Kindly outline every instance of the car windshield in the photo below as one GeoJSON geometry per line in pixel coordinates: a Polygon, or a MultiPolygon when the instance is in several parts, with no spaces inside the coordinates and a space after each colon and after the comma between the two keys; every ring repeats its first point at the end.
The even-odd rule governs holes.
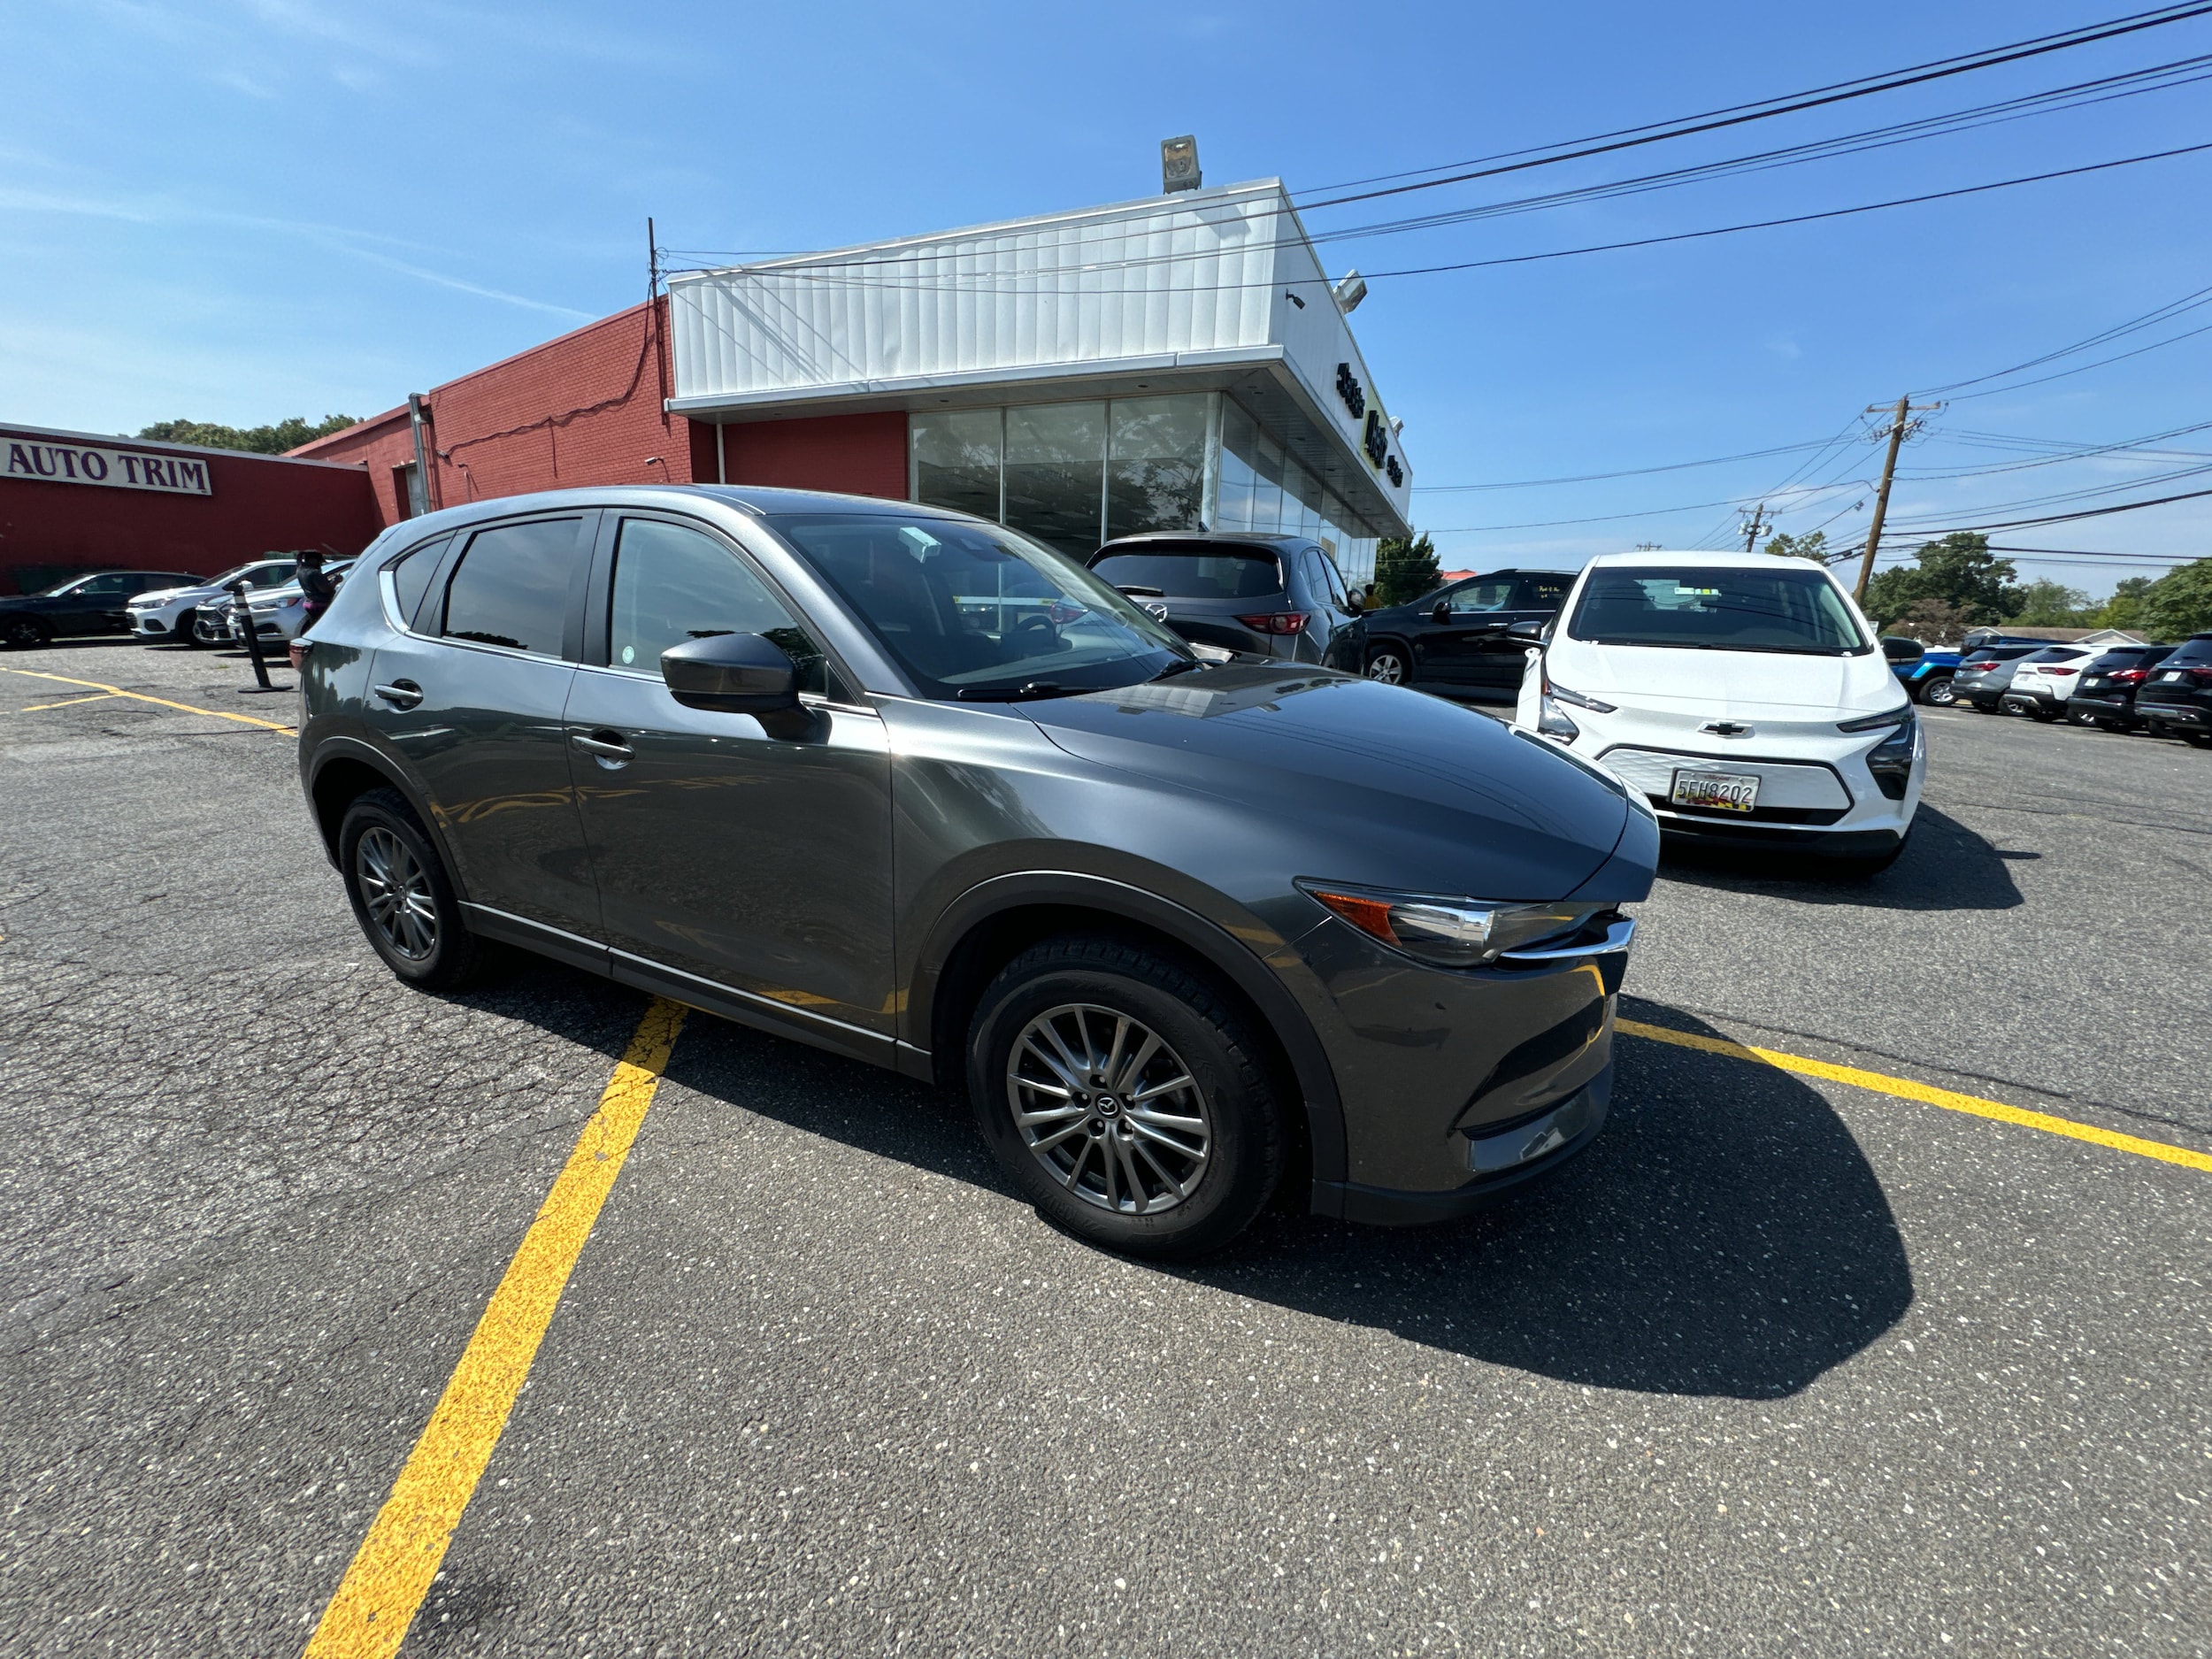
{"type": "Polygon", "coordinates": [[[1120,590],[1142,595],[1215,600],[1235,600],[1270,597],[1284,592],[1283,567],[1273,551],[1218,544],[1148,545],[1102,554],[1092,565],[1094,572],[1120,590]]]}
{"type": "Polygon", "coordinates": [[[1592,572],[1566,631],[1570,638],[1593,643],[1683,649],[1838,656],[1863,654],[1873,649],[1832,581],[1821,571],[1686,566],[1623,566],[1592,572]]]}
{"type": "Polygon", "coordinates": [[[839,593],[891,657],[933,698],[981,700],[1118,687],[1150,680],[1170,667],[1196,660],[1181,641],[1076,561],[1001,527],[915,513],[822,514],[776,516],[767,522],[839,593]]]}

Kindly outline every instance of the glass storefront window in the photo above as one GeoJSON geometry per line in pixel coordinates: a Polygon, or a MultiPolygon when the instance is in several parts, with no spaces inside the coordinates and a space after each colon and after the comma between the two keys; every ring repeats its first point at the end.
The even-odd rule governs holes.
{"type": "Polygon", "coordinates": [[[1203,394],[1114,401],[1110,406],[1110,449],[1108,466],[1106,539],[1144,532],[1199,527],[1203,497],[1209,402],[1203,394]]]}
{"type": "Polygon", "coordinates": [[[915,414],[910,420],[913,496],[918,503],[962,511],[995,521],[1001,518],[1001,477],[1002,411],[995,408],[915,414]]]}
{"type": "Polygon", "coordinates": [[[1251,420],[1240,407],[1224,399],[1217,515],[1213,528],[1235,530],[1250,528],[1252,495],[1256,480],[1251,461],[1256,449],[1256,431],[1251,420]]]}
{"type": "Polygon", "coordinates": [[[1005,411],[1005,523],[1078,559],[1087,559],[1100,545],[1107,433],[1106,403],[1099,403],[1010,408],[1005,411]]]}
{"type": "Polygon", "coordinates": [[[1284,501],[1282,485],[1285,457],[1279,445],[1263,432],[1257,437],[1255,451],[1255,479],[1249,527],[1256,531],[1274,533],[1280,527],[1284,501]]]}

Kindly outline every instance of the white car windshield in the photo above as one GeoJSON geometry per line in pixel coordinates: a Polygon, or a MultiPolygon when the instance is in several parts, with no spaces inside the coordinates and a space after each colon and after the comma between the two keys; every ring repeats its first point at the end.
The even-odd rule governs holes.
{"type": "Polygon", "coordinates": [[[960,519],[893,513],[828,513],[778,517],[768,521],[840,594],[887,650],[933,697],[987,701],[1132,686],[1195,661],[1182,641],[1082,565],[1006,529],[960,519]]]}
{"type": "Polygon", "coordinates": [[[1598,644],[1827,656],[1859,655],[1874,649],[1826,574],[1814,568],[1793,569],[1778,558],[1774,570],[1725,566],[1626,566],[1593,570],[1564,632],[1574,640],[1598,644]]]}

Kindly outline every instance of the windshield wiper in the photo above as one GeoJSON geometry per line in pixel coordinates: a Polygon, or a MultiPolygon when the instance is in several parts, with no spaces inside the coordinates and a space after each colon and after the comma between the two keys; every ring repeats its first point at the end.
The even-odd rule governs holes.
{"type": "Polygon", "coordinates": [[[1078,695],[1081,688],[1064,687],[1056,681],[1033,680],[1015,687],[965,687],[958,688],[955,694],[957,700],[986,702],[1010,702],[1078,695]]]}
{"type": "Polygon", "coordinates": [[[1172,662],[1154,676],[1146,683],[1154,683],[1169,679],[1184,672],[1198,670],[1207,665],[1201,660],[1194,657],[1172,662]]]}

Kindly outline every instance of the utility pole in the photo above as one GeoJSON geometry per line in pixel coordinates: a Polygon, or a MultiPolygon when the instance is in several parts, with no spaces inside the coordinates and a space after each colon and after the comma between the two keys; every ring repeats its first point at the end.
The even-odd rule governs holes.
{"type": "MultiPolygon", "coordinates": [[[[1883,529],[1898,455],[1904,437],[1919,424],[1910,419],[1916,412],[1932,412],[1942,405],[1929,405],[1916,412],[1908,396],[1899,399],[1891,414],[1887,449],[1863,557],[1853,598],[1863,605],[1865,600],[1883,529]]],[[[1865,413],[1882,413],[1882,406],[1869,406],[1865,413]]]]}
{"type": "Polygon", "coordinates": [[[1744,526],[1745,551],[1748,553],[1755,550],[1756,541],[1763,526],[1764,503],[1761,503],[1749,521],[1744,526]]]}

